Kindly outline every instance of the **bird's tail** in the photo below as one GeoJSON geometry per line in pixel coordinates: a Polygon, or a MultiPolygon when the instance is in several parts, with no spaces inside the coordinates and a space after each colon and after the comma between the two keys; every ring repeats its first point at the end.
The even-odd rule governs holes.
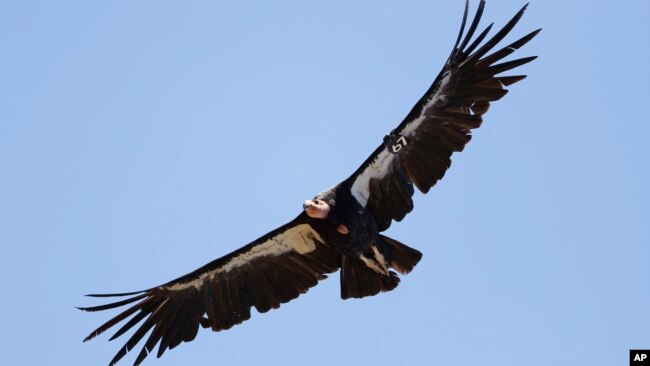
{"type": "Polygon", "coordinates": [[[388,237],[379,234],[378,244],[372,246],[358,257],[341,254],[341,295],[342,299],[359,298],[376,295],[380,292],[386,292],[395,289],[400,281],[397,274],[388,268],[393,268],[403,275],[409,273],[421,259],[422,253],[417,250],[388,237]]]}

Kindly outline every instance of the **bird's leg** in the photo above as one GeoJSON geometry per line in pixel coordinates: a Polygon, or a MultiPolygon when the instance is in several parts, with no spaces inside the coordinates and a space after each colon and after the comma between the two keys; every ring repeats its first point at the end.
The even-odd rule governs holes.
{"type": "Polygon", "coordinates": [[[388,275],[388,271],[387,268],[377,261],[376,259],[367,257],[362,254],[360,254],[359,259],[360,259],[364,262],[367,267],[371,269],[375,272],[379,274],[386,275],[388,275]]]}
{"type": "Polygon", "coordinates": [[[384,271],[384,273],[388,273],[388,265],[383,255],[378,249],[376,246],[372,246],[372,251],[373,249],[375,259],[380,266],[381,266],[384,271]]]}

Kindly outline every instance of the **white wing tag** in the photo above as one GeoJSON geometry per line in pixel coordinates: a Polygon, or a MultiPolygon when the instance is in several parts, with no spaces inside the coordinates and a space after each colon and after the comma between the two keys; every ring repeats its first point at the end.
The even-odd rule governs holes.
{"type": "Polygon", "coordinates": [[[399,137],[391,135],[387,135],[384,139],[385,144],[389,147],[389,151],[394,154],[395,154],[401,151],[408,143],[408,142],[405,136],[399,136],[399,137]]]}

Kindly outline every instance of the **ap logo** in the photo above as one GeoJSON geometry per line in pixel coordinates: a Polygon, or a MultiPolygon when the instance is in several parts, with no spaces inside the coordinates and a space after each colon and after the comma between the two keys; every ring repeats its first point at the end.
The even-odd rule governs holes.
{"type": "Polygon", "coordinates": [[[639,366],[650,365],[650,350],[630,350],[630,365],[639,366]]]}

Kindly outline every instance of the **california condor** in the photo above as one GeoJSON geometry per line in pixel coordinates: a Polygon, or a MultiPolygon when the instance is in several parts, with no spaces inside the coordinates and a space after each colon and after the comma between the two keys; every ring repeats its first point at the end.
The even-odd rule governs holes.
{"type": "Polygon", "coordinates": [[[526,5],[499,31],[484,43],[492,24],[474,38],[486,1],[481,0],[473,20],[465,33],[469,3],[465,3],[465,11],[457,40],[447,61],[431,86],[399,125],[385,137],[380,145],[350,177],[303,203],[303,210],[295,219],[237,250],[213,261],[190,273],[159,286],[138,292],[87,295],[93,297],[127,297],[121,301],[79,309],[92,312],[132,305],[90,333],[83,341],[88,341],[121,322],[127,321],[110,339],[114,339],[135,327],[135,331],[109,364],[114,365],[150,332],[133,365],[138,365],[158,346],[157,357],[183,342],[193,341],[200,327],[219,331],[227,329],[250,318],[252,306],[264,313],[296,298],[340,268],[341,298],[346,299],[370,296],[395,289],[401,280],[396,273],[408,274],[423,256],[419,251],[381,234],[395,221],[401,221],[413,208],[414,186],[425,194],[443,176],[451,163],[452,152],[461,151],[471,138],[471,130],[479,127],[491,103],[507,94],[506,87],[525,78],[524,75],[500,76],[505,72],[532,61],[537,57],[527,57],[505,62],[501,61],[535,37],[539,29],[494,52],[493,48],[513,29],[525,11],[526,5]]]}

